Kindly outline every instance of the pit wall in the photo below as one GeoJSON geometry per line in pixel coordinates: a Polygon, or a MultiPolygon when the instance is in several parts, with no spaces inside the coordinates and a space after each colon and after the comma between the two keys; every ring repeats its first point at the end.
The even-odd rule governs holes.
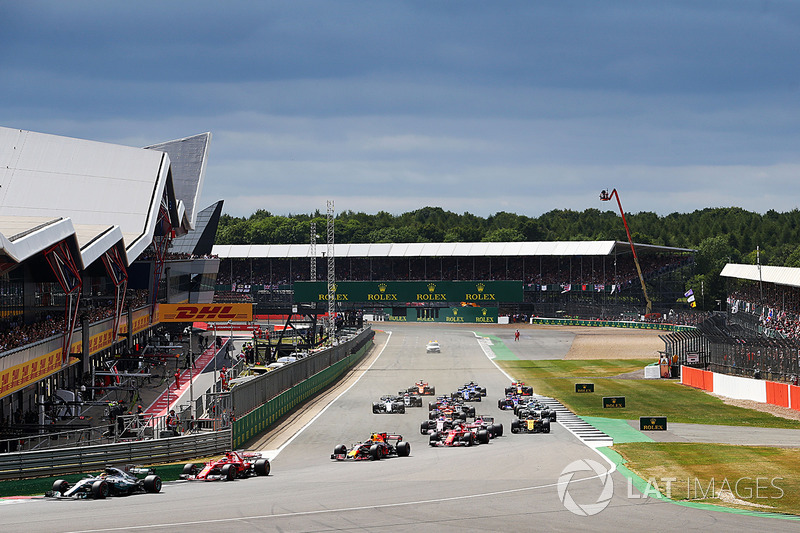
{"type": "Polygon", "coordinates": [[[750,400],[793,409],[800,411],[800,387],[788,384],[727,375],[685,366],[681,366],[681,383],[696,388],[734,399],[750,400]]]}

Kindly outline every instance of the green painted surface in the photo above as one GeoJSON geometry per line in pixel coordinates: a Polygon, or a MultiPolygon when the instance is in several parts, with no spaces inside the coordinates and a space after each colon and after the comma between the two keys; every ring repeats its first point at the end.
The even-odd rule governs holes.
{"type": "Polygon", "coordinates": [[[494,360],[520,360],[505,344],[501,339],[493,335],[488,334],[476,333],[478,335],[490,339],[491,342],[490,347],[495,356],[494,360]]]}
{"type": "Polygon", "coordinates": [[[613,438],[614,443],[635,442],[654,442],[654,440],[648,436],[630,426],[626,420],[620,419],[613,419],[601,417],[596,417],[580,416],[580,418],[613,438]]]}

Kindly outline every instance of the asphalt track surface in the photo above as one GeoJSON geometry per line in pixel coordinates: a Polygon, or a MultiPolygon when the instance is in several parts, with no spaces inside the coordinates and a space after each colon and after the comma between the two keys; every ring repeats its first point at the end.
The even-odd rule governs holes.
{"type": "Polygon", "coordinates": [[[513,414],[496,409],[496,401],[509,380],[482,351],[471,328],[386,324],[387,333],[379,333],[379,354],[366,372],[281,449],[272,462],[271,476],[226,482],[166,482],[161,493],[97,500],[22,500],[0,506],[0,529],[5,532],[126,531],[393,531],[619,531],[625,529],[635,531],[739,531],[744,530],[797,531],[797,522],[695,509],[644,497],[617,471],[606,477],[587,470],[575,472],[571,480],[561,478],[566,499],[590,511],[590,516],[580,516],[566,509],[557,489],[563,470],[574,461],[590,461],[611,469],[609,463],[558,424],[550,434],[512,435],[509,430],[513,414]],[[472,379],[488,389],[487,401],[475,405],[479,413],[491,414],[504,423],[505,436],[471,448],[431,448],[418,427],[427,414],[425,408],[408,409],[405,415],[372,415],[371,402],[380,396],[409,387],[420,378],[436,386],[437,393],[445,393],[472,379]],[[410,457],[396,457],[378,461],[338,462],[329,459],[335,445],[365,440],[373,430],[402,433],[412,445],[410,457]],[[425,354],[425,344],[435,337],[443,347],[442,354],[425,354]],[[614,487],[607,506],[593,515],[594,506],[602,506],[604,489],[614,487]]]}

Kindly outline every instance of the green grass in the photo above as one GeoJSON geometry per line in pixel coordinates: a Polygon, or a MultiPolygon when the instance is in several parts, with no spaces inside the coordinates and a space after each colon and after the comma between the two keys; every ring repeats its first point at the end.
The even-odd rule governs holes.
{"type": "Polygon", "coordinates": [[[739,446],[717,444],[636,442],[616,445],[612,447],[628,462],[624,465],[645,480],[654,480],[656,489],[675,500],[715,504],[744,509],[800,515],[800,449],[790,448],[739,446]],[[763,508],[740,504],[723,503],[718,496],[719,489],[730,490],[737,499],[769,507],[763,508]],[[674,478],[670,485],[670,494],[667,494],[666,478],[674,478]]]}
{"type": "Polygon", "coordinates": [[[681,384],[674,380],[650,379],[616,379],[610,377],[642,368],[650,361],[640,360],[547,360],[543,361],[498,361],[512,376],[533,386],[535,393],[556,398],[578,415],[634,420],[642,416],[667,416],[669,422],[722,425],[800,429],[800,421],[781,418],[768,413],[727,405],[721,400],[704,392],[681,384]],[[603,409],[602,396],[626,396],[626,409],[603,409]],[[575,393],[575,383],[594,382],[595,393],[575,393]]]}

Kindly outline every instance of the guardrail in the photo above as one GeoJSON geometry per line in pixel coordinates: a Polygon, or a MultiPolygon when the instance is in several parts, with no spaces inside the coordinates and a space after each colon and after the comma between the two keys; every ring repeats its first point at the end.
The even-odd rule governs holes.
{"type": "Polygon", "coordinates": [[[583,326],[606,327],[612,327],[632,329],[643,329],[673,331],[693,331],[697,329],[693,326],[662,323],[602,320],[574,319],[542,318],[538,317],[532,317],[529,324],[554,325],[583,326]]]}
{"type": "Polygon", "coordinates": [[[50,476],[83,472],[100,469],[109,464],[143,464],[147,465],[161,462],[176,461],[218,454],[230,448],[231,430],[202,432],[178,437],[52,450],[4,453],[0,455],[0,480],[21,479],[43,476],[50,476]]]}

